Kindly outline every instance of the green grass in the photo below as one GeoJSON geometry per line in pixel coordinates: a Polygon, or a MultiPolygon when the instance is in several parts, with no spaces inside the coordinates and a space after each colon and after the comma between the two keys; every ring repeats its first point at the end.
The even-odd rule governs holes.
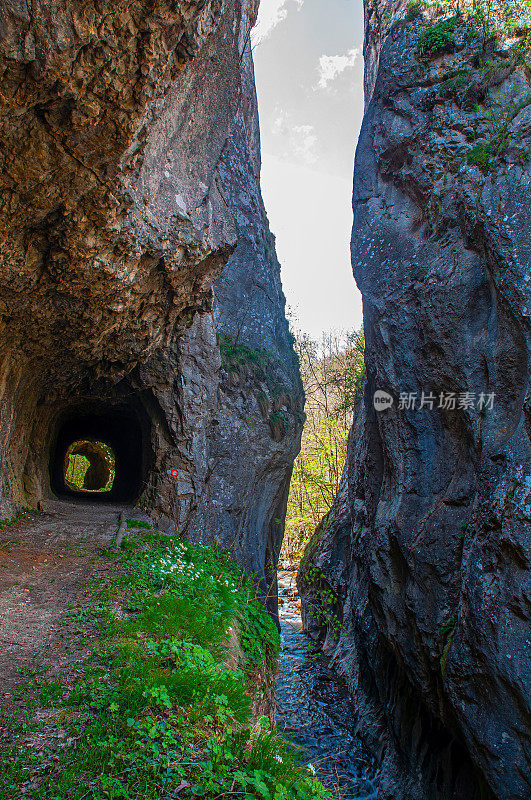
{"type": "Polygon", "coordinates": [[[39,727],[27,718],[19,724],[19,740],[0,768],[0,799],[11,800],[24,792],[34,800],[155,800],[180,790],[179,797],[232,798],[272,800],[307,800],[330,796],[302,762],[300,753],[263,718],[252,720],[252,691],[258,676],[270,673],[280,648],[277,628],[256,597],[254,585],[219,548],[187,545],[152,532],[143,533],[143,538],[130,538],[116,562],[117,576],[113,583],[93,592],[92,620],[98,631],[98,647],[86,662],[72,691],[66,692],[60,678],[38,684],[36,698],[58,712],[66,740],[75,743],[51,754],[41,745],[36,749],[24,744],[25,738],[39,727]],[[129,612],[128,619],[118,619],[111,611],[118,598],[129,612]]]}
{"type": "MultiPolygon", "coordinates": [[[[31,520],[34,516],[38,515],[40,512],[29,509],[19,509],[13,517],[0,520],[0,530],[8,527],[15,524],[20,521],[27,521],[31,520]]],[[[9,543],[5,542],[3,546],[5,547],[7,544],[11,544],[13,546],[20,544],[20,541],[14,541],[9,543]]]]}
{"type": "Polygon", "coordinates": [[[274,356],[265,349],[255,349],[237,341],[232,337],[228,335],[223,335],[219,337],[219,345],[222,362],[225,369],[236,369],[240,366],[247,366],[256,372],[261,373],[273,364],[276,360],[274,356]]]}
{"type": "Polygon", "coordinates": [[[138,529],[150,529],[153,527],[152,524],[146,521],[133,519],[127,519],[126,522],[127,527],[131,529],[137,528],[138,529]]]}
{"type": "Polygon", "coordinates": [[[291,403],[291,389],[280,380],[278,372],[282,367],[282,363],[279,358],[264,348],[255,349],[237,341],[229,335],[221,335],[218,340],[223,370],[247,379],[251,378],[256,383],[262,383],[266,385],[273,398],[284,394],[291,403]]]}

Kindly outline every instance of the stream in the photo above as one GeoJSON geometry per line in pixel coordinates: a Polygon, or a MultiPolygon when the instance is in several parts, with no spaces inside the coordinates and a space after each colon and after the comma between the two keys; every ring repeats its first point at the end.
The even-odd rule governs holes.
{"type": "Polygon", "coordinates": [[[312,648],[308,649],[311,640],[303,634],[294,572],[279,571],[279,612],[282,644],[277,688],[278,724],[280,729],[304,751],[304,760],[315,768],[317,776],[325,785],[340,791],[341,797],[365,800],[378,800],[377,765],[365,752],[360,741],[353,732],[354,709],[344,682],[329,666],[327,658],[312,648]]]}

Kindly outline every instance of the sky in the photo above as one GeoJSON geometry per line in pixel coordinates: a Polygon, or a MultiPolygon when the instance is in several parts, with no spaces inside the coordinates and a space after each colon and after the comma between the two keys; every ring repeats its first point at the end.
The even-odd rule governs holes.
{"type": "Polygon", "coordinates": [[[362,0],[261,0],[258,21],[252,35],[262,139],[262,191],[272,231],[275,235],[288,307],[295,317],[294,327],[318,338],[323,331],[358,329],[362,325],[361,299],[352,275],[349,246],[352,222],[352,179],[355,148],[363,113],[363,27],[362,0]]]}

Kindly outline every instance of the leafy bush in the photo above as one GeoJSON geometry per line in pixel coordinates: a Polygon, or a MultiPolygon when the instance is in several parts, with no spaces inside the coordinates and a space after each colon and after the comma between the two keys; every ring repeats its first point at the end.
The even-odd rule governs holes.
{"type": "MultiPolygon", "coordinates": [[[[506,152],[511,141],[510,124],[520,112],[524,108],[531,104],[531,93],[522,97],[516,86],[508,99],[501,103],[492,101],[484,108],[476,107],[477,119],[486,129],[489,140],[477,140],[476,145],[467,153],[467,163],[478,167],[484,174],[493,169],[497,162],[506,152]]],[[[521,154],[525,159],[527,152],[521,154]]]]}
{"type": "Polygon", "coordinates": [[[280,643],[279,633],[277,627],[270,616],[264,616],[264,608],[262,603],[256,599],[240,607],[238,616],[241,623],[240,642],[244,651],[251,663],[256,664],[264,663],[269,653],[275,654],[279,653],[280,643]]]}
{"type": "Polygon", "coordinates": [[[341,607],[342,603],[338,595],[331,587],[324,572],[316,566],[313,560],[318,543],[326,531],[327,518],[326,516],[305,549],[298,573],[298,581],[305,589],[310,598],[313,616],[319,619],[321,623],[338,639],[343,627],[341,607]]]}
{"type": "Polygon", "coordinates": [[[306,422],[304,426],[300,452],[295,461],[290,488],[282,553],[283,558],[295,565],[299,562],[305,547],[322,518],[330,511],[338,491],[346,455],[349,430],[361,405],[365,375],[363,331],[350,331],[340,336],[326,333],[318,343],[302,335],[295,341],[306,398],[306,422]]]}
{"type": "Polygon", "coordinates": [[[456,27],[456,18],[454,17],[428,24],[420,37],[417,48],[417,52],[422,56],[433,56],[445,50],[451,49],[455,43],[454,35],[456,27]]]}
{"type": "MultiPolygon", "coordinates": [[[[457,8],[461,17],[467,24],[471,32],[480,36],[485,42],[490,38],[498,34],[507,35],[524,35],[531,24],[531,4],[526,0],[459,0],[458,4],[453,0],[423,0],[422,6],[433,15],[439,17],[455,17],[457,8]]],[[[406,21],[409,10],[406,9],[406,21]]],[[[409,5],[415,6],[416,2],[409,5]]]]}

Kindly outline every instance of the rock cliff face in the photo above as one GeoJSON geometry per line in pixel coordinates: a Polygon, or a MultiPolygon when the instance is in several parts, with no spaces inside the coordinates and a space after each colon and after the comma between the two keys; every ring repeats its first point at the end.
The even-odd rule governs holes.
{"type": "Polygon", "coordinates": [[[335,507],[309,547],[300,575],[306,629],[323,642],[338,669],[346,676],[358,706],[360,731],[383,759],[379,799],[466,800],[491,797],[518,800],[530,797],[529,714],[530,667],[531,397],[529,386],[529,347],[531,300],[531,231],[530,218],[531,79],[528,44],[518,30],[491,40],[461,17],[444,26],[411,9],[371,0],[366,5],[366,112],[356,156],[354,191],[353,270],[364,299],[367,381],[363,403],[352,435],[342,486],[335,507]],[[378,389],[394,397],[393,406],[376,412],[372,398],[378,389]],[[333,589],[335,601],[332,610],[321,601],[323,590],[333,589]],[[410,393],[417,393],[416,409],[412,407],[410,393]]]}
{"type": "Polygon", "coordinates": [[[0,181],[0,512],[5,518],[22,505],[34,505],[62,487],[62,461],[67,443],[81,436],[101,437],[114,448],[117,459],[115,499],[137,500],[194,537],[214,538],[233,548],[237,556],[260,575],[271,575],[281,533],[281,520],[293,457],[298,445],[302,392],[286,323],[278,267],[259,190],[260,151],[249,33],[257,13],[257,0],[144,0],[126,4],[44,0],[29,8],[23,3],[3,4],[0,20],[0,134],[2,170],[0,181]],[[278,434],[269,417],[275,413],[284,421],[278,434]],[[167,471],[179,469],[177,482],[167,471]]]}

